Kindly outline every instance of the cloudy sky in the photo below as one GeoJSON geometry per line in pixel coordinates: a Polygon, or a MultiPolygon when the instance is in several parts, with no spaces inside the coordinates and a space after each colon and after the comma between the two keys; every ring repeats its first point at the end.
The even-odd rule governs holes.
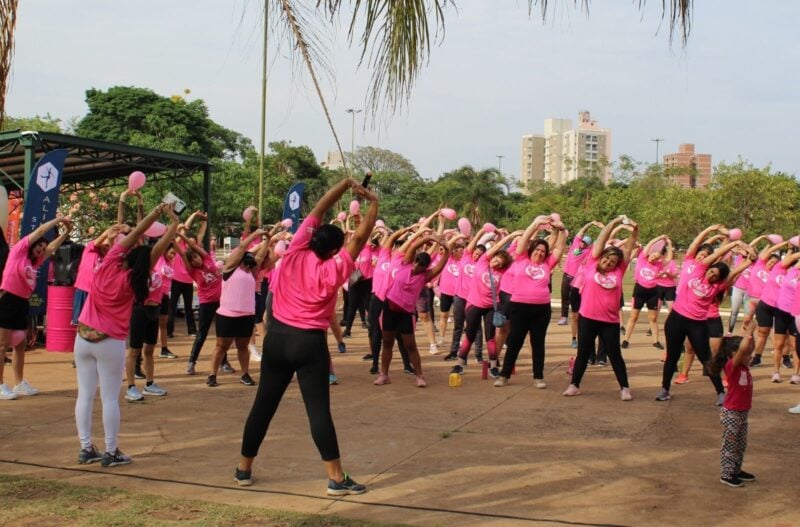
{"type": "MultiPolygon", "coordinates": [[[[519,175],[521,135],[542,132],[544,119],[552,117],[576,119],[578,111],[588,109],[601,126],[612,129],[613,158],[626,153],[640,161],[653,162],[656,157],[654,138],[663,138],[660,154],[676,151],[678,143],[696,143],[698,152],[712,154],[714,163],[744,158],[755,165],[800,174],[800,163],[794,141],[795,121],[800,115],[800,93],[797,68],[800,63],[800,43],[795,26],[800,16],[800,2],[777,0],[707,0],[695,3],[692,34],[685,50],[678,41],[670,45],[668,31],[661,21],[660,1],[651,0],[642,12],[637,9],[638,1],[592,0],[590,16],[575,8],[572,0],[550,0],[554,8],[546,22],[528,17],[526,0],[458,0],[458,9],[447,10],[445,39],[433,49],[407,109],[379,127],[365,126],[363,112],[356,119],[355,145],[387,148],[405,155],[427,179],[469,163],[477,168],[496,167],[513,176],[519,175]]],[[[214,120],[251,138],[258,145],[260,129],[261,27],[260,2],[205,0],[27,0],[20,2],[15,57],[6,112],[15,117],[49,113],[64,120],[85,115],[84,90],[119,85],[146,87],[167,96],[191,89],[191,97],[205,100],[214,120]]],[[[271,47],[267,139],[311,146],[320,161],[335,146],[309,80],[278,45],[271,47]]],[[[324,83],[335,125],[345,150],[350,149],[352,120],[346,108],[363,108],[370,71],[357,69],[358,51],[348,48],[343,28],[328,34],[334,76],[324,83]]]]}

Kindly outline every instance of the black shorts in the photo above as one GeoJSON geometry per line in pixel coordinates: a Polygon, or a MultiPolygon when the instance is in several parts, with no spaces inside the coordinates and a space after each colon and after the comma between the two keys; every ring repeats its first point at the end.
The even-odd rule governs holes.
{"type": "Polygon", "coordinates": [[[163,315],[165,316],[169,315],[170,301],[170,297],[167,293],[162,296],[160,307],[159,305],[159,315],[163,315]]]}
{"type": "Polygon", "coordinates": [[[722,338],[724,334],[724,330],[722,321],[721,317],[717,317],[713,318],[707,318],[706,323],[708,328],[709,338],[722,338]]]}
{"type": "Polygon", "coordinates": [[[498,309],[505,317],[507,321],[510,316],[511,293],[509,293],[502,291],[498,291],[499,300],[498,305],[498,309]]]}
{"type": "Polygon", "coordinates": [[[571,310],[575,313],[579,313],[581,304],[581,294],[579,289],[571,286],[569,294],[569,301],[571,310]]]}
{"type": "Polygon", "coordinates": [[[0,328],[12,330],[27,330],[28,324],[29,300],[5,291],[0,294],[0,328]]]}
{"type": "Polygon", "coordinates": [[[266,302],[268,291],[268,285],[266,280],[262,280],[261,286],[255,297],[255,317],[256,323],[262,323],[264,319],[264,315],[266,310],[266,302]]]}
{"type": "Polygon", "coordinates": [[[442,293],[440,293],[440,311],[443,313],[449,313],[453,303],[454,296],[442,293]]]}
{"type": "Polygon", "coordinates": [[[764,303],[763,301],[759,300],[755,312],[755,317],[757,322],[757,326],[763,328],[772,328],[777,310],[777,308],[764,303]]]}
{"type": "Polygon", "coordinates": [[[226,316],[217,313],[215,317],[215,322],[216,336],[223,338],[250,338],[253,334],[255,318],[254,315],[247,315],[235,317],[226,316]]]}
{"type": "Polygon", "coordinates": [[[646,306],[648,310],[656,310],[658,307],[658,288],[656,287],[648,288],[644,287],[637,283],[634,285],[633,296],[633,309],[640,310],[645,306],[646,306]]]}
{"type": "Polygon", "coordinates": [[[135,304],[133,308],[130,320],[130,324],[129,347],[133,349],[141,349],[144,344],[155,345],[157,341],[159,325],[158,320],[160,309],[160,305],[152,305],[135,304]]]}
{"type": "Polygon", "coordinates": [[[670,302],[674,302],[676,299],[676,286],[657,286],[659,300],[670,302]]]}
{"type": "Polygon", "coordinates": [[[797,335],[797,331],[795,319],[791,314],[782,310],[776,308],[774,324],[774,330],[775,334],[795,336],[797,335]]]}
{"type": "Polygon", "coordinates": [[[388,302],[384,304],[382,312],[382,330],[385,332],[390,331],[402,334],[413,334],[414,332],[413,318],[412,313],[408,313],[400,311],[396,311],[389,308],[388,302]]]}

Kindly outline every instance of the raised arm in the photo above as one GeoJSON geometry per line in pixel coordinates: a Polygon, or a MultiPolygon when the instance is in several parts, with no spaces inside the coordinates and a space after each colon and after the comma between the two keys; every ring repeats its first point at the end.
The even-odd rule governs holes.
{"type": "Polygon", "coordinates": [[[652,249],[653,246],[658,242],[662,240],[666,240],[667,236],[664,234],[661,235],[656,237],[650,240],[645,246],[643,250],[643,254],[648,255],[652,249]]]}
{"type": "Polygon", "coordinates": [[[346,248],[351,257],[355,260],[369,238],[377,220],[379,207],[377,195],[359,184],[352,181],[351,186],[354,192],[359,196],[369,201],[370,205],[360,224],[355,231],[347,244],[346,248]]]}
{"type": "Polygon", "coordinates": [[[766,247],[758,254],[758,258],[764,261],[768,260],[771,254],[785,247],[788,247],[789,243],[788,240],[780,243],[772,245],[772,243],[766,247]]]}
{"type": "MultiPolygon", "coordinates": [[[[756,261],[757,257],[754,249],[741,241],[731,242],[731,243],[738,247],[742,248],[746,255],[738,265],[733,269],[731,271],[726,279],[726,287],[729,288],[734,284],[739,275],[749,267],[756,261]]],[[[757,324],[750,324],[750,326],[754,326],[757,324]]]]}
{"type": "Polygon", "coordinates": [[[715,224],[710,226],[709,226],[699,233],[692,242],[687,249],[684,257],[694,259],[698,250],[700,246],[711,232],[715,231],[723,227],[719,224],[715,224]]]}
{"type": "Polygon", "coordinates": [[[718,248],[711,254],[702,260],[702,263],[707,266],[709,266],[714,263],[722,259],[726,255],[735,247],[741,247],[742,245],[737,241],[733,242],[729,242],[722,245],[718,248]]]}
{"type": "MultiPolygon", "coordinates": [[[[508,234],[496,243],[487,251],[488,258],[490,259],[506,246],[506,245],[510,243],[516,238],[523,235],[524,231],[518,230],[508,234]]],[[[517,249],[519,251],[519,243],[517,249]]]]}
{"type": "Polygon", "coordinates": [[[191,249],[196,252],[203,258],[207,257],[208,253],[203,249],[204,248],[192,240],[179,230],[177,236],[183,240],[187,245],[191,249]]]}
{"type": "Polygon", "coordinates": [[[223,273],[229,273],[233,271],[237,268],[252,242],[263,235],[266,232],[260,229],[256,229],[251,233],[229,254],[224,263],[223,269],[223,273]]]}
{"type": "Polygon", "coordinates": [[[157,219],[168,205],[161,203],[151,210],[149,214],[142,219],[119,243],[124,249],[129,250],[137,244],[144,233],[157,219]]]}
{"type": "Polygon", "coordinates": [[[540,215],[535,218],[522,234],[522,236],[517,245],[516,251],[518,254],[522,254],[526,253],[531,239],[535,233],[539,231],[542,225],[543,225],[549,221],[549,216],[540,215]]]}
{"type": "Polygon", "coordinates": [[[72,230],[72,224],[68,217],[64,218],[61,218],[61,224],[64,227],[59,235],[52,241],[48,244],[43,254],[43,260],[53,255],[60,246],[66,239],[72,230]]]}
{"type": "Polygon", "coordinates": [[[408,264],[412,262],[419,248],[429,241],[436,239],[432,236],[428,235],[426,236],[418,237],[407,247],[404,253],[403,263],[408,264]]]}
{"type": "Polygon", "coordinates": [[[59,217],[49,221],[42,224],[29,234],[27,236],[29,243],[32,245],[41,238],[48,232],[53,228],[61,224],[65,223],[70,222],[70,218],[65,216],[59,217]]]}
{"type": "Polygon", "coordinates": [[[592,248],[592,255],[594,259],[599,258],[605,248],[606,245],[611,238],[612,231],[613,233],[619,224],[620,226],[624,216],[618,216],[605,225],[599,234],[592,248]]]}
{"type": "Polygon", "coordinates": [[[434,243],[438,244],[443,248],[445,252],[434,267],[434,268],[427,272],[427,277],[428,281],[432,280],[438,276],[443,270],[447,263],[449,259],[450,252],[450,248],[439,235],[435,237],[431,237],[431,239],[434,243]]]}
{"type": "Polygon", "coordinates": [[[158,241],[153,247],[150,254],[150,269],[154,268],[158,260],[166,251],[175,238],[179,223],[179,219],[177,215],[174,211],[174,205],[170,204],[164,211],[169,218],[170,222],[166,232],[162,235],[158,241]]]}
{"type": "Polygon", "coordinates": [[[752,323],[745,328],[739,347],[731,359],[734,366],[740,366],[747,363],[749,353],[754,345],[753,334],[757,325],[752,323]]]}
{"type": "Polygon", "coordinates": [[[314,206],[309,215],[317,218],[321,221],[326,213],[340,200],[345,191],[349,189],[355,181],[350,178],[344,178],[331,187],[314,206]]]}

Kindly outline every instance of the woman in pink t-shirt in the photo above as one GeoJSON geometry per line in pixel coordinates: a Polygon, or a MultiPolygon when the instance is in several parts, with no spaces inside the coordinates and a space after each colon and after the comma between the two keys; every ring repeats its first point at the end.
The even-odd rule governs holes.
{"type": "Polygon", "coordinates": [[[578,343],[578,352],[573,369],[571,383],[562,395],[575,396],[581,393],[579,387],[590,357],[594,351],[595,341],[598,336],[610,361],[621,390],[621,400],[626,401],[633,399],[629,387],[625,362],[621,354],[619,306],[622,292],[622,280],[638,237],[638,225],[624,216],[619,216],[608,223],[600,233],[584,265],[579,318],[578,343]],[[621,247],[611,246],[605,247],[612,233],[620,225],[631,226],[631,234],[621,247]]]}
{"type": "Polygon", "coordinates": [[[73,309],[72,324],[77,325],[79,316],[88,295],[95,270],[102,263],[102,259],[114,242],[115,238],[120,232],[125,233],[130,231],[130,227],[124,224],[117,224],[105,230],[94,240],[89,242],[82,252],[74,286],[75,292],[73,299],[73,309]]]}
{"type": "Polygon", "coordinates": [[[343,471],[336,434],[330,410],[329,359],[326,332],[335,307],[338,290],[353,271],[353,262],[367,241],[377,219],[378,197],[349,177],[337,183],[320,199],[300,226],[290,246],[281,260],[280,276],[273,292],[274,297],[269,327],[263,346],[260,381],[253,405],[244,428],[240,461],[235,471],[235,481],[242,486],[252,485],[252,465],[284,393],[295,374],[308,414],[312,436],[323,460],[329,478],[327,491],[329,495],[359,494],[366,491],[366,487],[355,482],[343,471]],[[322,219],[349,188],[360,197],[370,201],[370,207],[349,242],[344,247],[344,233],[336,226],[322,223],[322,219]]]}
{"type": "Polygon", "coordinates": [[[143,304],[150,294],[151,271],[156,260],[151,258],[158,249],[140,243],[141,237],[162,213],[167,213],[172,220],[171,231],[173,235],[177,227],[177,219],[170,205],[162,204],[151,211],[132,231],[109,250],[94,276],[88,298],[80,317],[74,351],[78,385],[78,392],[75,408],[76,423],[81,446],[77,463],[84,464],[100,461],[105,468],[130,463],[131,459],[120,451],[117,444],[120,423],[119,400],[120,375],[125,366],[125,341],[129,331],[134,301],[143,304]],[[99,384],[103,409],[102,415],[106,442],[104,455],[100,455],[92,441],[92,419],[94,398],[99,384]]]}
{"type": "MultiPolygon", "coordinates": [[[[444,357],[445,361],[457,360],[465,324],[465,319],[467,300],[475,270],[475,263],[486,252],[486,247],[478,243],[485,231],[482,226],[474,235],[463,251],[462,256],[459,261],[459,275],[452,306],[453,326],[450,353],[444,357]]],[[[476,343],[476,360],[482,363],[482,332],[479,330],[475,337],[476,343]]]]}
{"type": "Polygon", "coordinates": [[[162,295],[159,313],[159,338],[161,345],[160,358],[171,359],[178,357],[168,349],[168,335],[167,331],[170,302],[171,287],[174,274],[174,270],[173,266],[176,261],[175,257],[177,253],[176,247],[173,241],[167,249],[162,257],[156,265],[156,270],[161,274],[162,291],[162,295]]]}
{"type": "Polygon", "coordinates": [[[633,294],[633,307],[628,321],[624,338],[621,345],[623,349],[627,348],[632,336],[642,308],[646,306],[648,310],[648,320],[652,337],[654,341],[653,346],[661,350],[665,349],[658,339],[658,326],[657,321],[659,304],[657,280],[666,265],[672,261],[673,255],[672,243],[667,235],[663,234],[649,241],[645,247],[639,252],[635,269],[635,284],[633,294]]]}
{"type": "Polygon", "coordinates": [[[779,368],[787,333],[789,328],[780,320],[777,304],[779,290],[788,268],[792,266],[798,257],[793,254],[788,254],[779,260],[781,251],[789,247],[789,240],[768,247],[769,254],[764,264],[764,271],[757,271],[758,281],[763,281],[763,287],[760,292],[755,310],[755,318],[757,326],[755,341],[754,362],[753,366],[761,363],[761,357],[770,333],[774,330],[774,358],[777,362],[773,375],[773,382],[780,382],[779,368]],[[762,280],[766,274],[766,281],[762,280]]]}
{"type": "Polygon", "coordinates": [[[505,386],[511,377],[520,351],[524,344],[526,337],[530,338],[533,358],[533,376],[536,387],[542,389],[546,387],[544,380],[545,340],[552,313],[549,285],[553,270],[560,260],[566,244],[566,231],[560,219],[555,220],[549,216],[538,216],[525,231],[517,245],[515,253],[515,260],[511,267],[514,277],[509,309],[511,330],[507,342],[507,348],[499,378],[494,383],[495,388],[505,386]],[[544,238],[530,239],[547,223],[559,233],[553,249],[544,238]]]}
{"type": "Polygon", "coordinates": [[[39,268],[46,259],[53,255],[58,248],[66,239],[73,226],[68,216],[46,222],[16,243],[10,250],[2,276],[0,287],[0,400],[14,399],[19,395],[36,395],[39,391],[30,385],[23,377],[26,344],[24,334],[28,326],[29,300],[35,287],[39,268]],[[13,347],[13,370],[16,384],[12,390],[3,382],[5,350],[9,347],[13,347]],[[53,241],[49,241],[43,236],[56,226],[62,226],[62,231],[53,241]]]}

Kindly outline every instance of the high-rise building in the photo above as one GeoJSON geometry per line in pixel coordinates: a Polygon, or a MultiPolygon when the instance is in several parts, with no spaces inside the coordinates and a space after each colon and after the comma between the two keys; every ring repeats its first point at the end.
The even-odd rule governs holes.
{"type": "Polygon", "coordinates": [[[339,169],[344,167],[344,161],[341,154],[337,151],[329,151],[327,154],[326,159],[319,164],[324,168],[327,168],[333,170],[339,169]]]}
{"type": "Polygon", "coordinates": [[[524,189],[531,182],[541,181],[560,185],[584,176],[595,175],[606,183],[611,179],[611,130],[599,127],[596,121],[592,120],[589,111],[581,111],[578,117],[578,125],[575,129],[571,120],[549,118],[544,121],[544,135],[523,135],[520,177],[524,189]]]}
{"type": "Polygon", "coordinates": [[[665,169],[675,169],[667,171],[673,176],[675,182],[686,188],[704,188],[711,182],[712,168],[712,159],[710,154],[699,154],[695,153],[695,144],[680,144],[677,153],[667,154],[663,156],[663,165],[665,169]]]}

